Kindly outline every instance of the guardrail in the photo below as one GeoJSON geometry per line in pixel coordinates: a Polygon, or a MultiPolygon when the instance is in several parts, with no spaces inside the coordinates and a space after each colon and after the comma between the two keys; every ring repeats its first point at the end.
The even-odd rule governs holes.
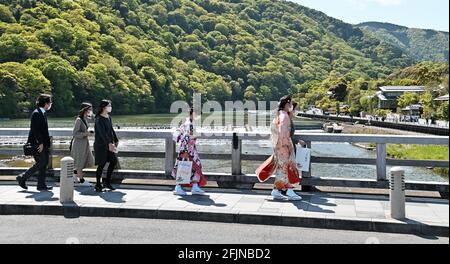
{"type": "MultiPolygon", "coordinates": [[[[314,171],[314,167],[310,166],[311,170],[307,173],[302,173],[304,180],[302,184],[305,189],[314,186],[329,186],[371,188],[388,188],[386,165],[399,166],[426,167],[436,167],[449,168],[449,161],[423,160],[404,160],[387,158],[386,144],[448,145],[449,145],[449,137],[441,136],[379,135],[330,134],[304,133],[297,132],[295,136],[305,141],[309,148],[315,142],[376,143],[376,159],[336,157],[311,157],[311,163],[334,164],[359,164],[376,166],[376,180],[321,178],[312,177],[311,171],[314,171]]],[[[242,160],[261,161],[267,159],[267,155],[252,155],[242,154],[242,141],[246,140],[251,141],[269,139],[271,135],[267,132],[252,132],[210,131],[206,132],[200,131],[198,139],[232,140],[231,154],[223,154],[201,153],[202,159],[213,160],[231,160],[231,174],[208,173],[209,180],[216,180],[220,185],[232,187],[243,186],[250,188],[257,182],[255,175],[242,175],[242,160]]],[[[165,129],[149,130],[128,129],[116,131],[119,138],[152,139],[165,139],[165,152],[120,152],[119,157],[165,158],[164,172],[129,171],[124,170],[119,172],[123,178],[160,178],[168,179],[174,165],[176,154],[176,145],[172,138],[174,130],[165,129]]],[[[407,189],[417,190],[438,191],[445,195],[448,191],[448,183],[422,182],[406,182],[407,189]]],[[[26,137],[29,129],[10,129],[0,128],[0,136],[26,137]]],[[[72,129],[50,129],[50,136],[55,137],[72,137],[72,129]]],[[[18,149],[0,149],[0,154],[9,155],[22,155],[22,151],[18,149]]],[[[68,150],[52,150],[51,155],[65,156],[69,154],[68,150]]],[[[0,175],[18,171],[18,168],[0,168],[0,175]]],[[[88,174],[94,172],[87,170],[88,174]]]]}
{"type": "Polygon", "coordinates": [[[412,124],[400,122],[381,121],[375,120],[370,120],[362,118],[357,117],[339,116],[340,117],[329,115],[317,115],[301,113],[298,115],[301,117],[330,121],[329,120],[344,122],[352,122],[350,123],[358,122],[359,124],[370,125],[380,127],[402,130],[441,136],[449,136],[449,127],[441,127],[412,124]]]}

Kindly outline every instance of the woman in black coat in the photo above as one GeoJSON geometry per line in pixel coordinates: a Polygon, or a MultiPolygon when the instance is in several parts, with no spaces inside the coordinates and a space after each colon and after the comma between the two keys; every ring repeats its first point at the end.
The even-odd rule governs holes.
{"type": "Polygon", "coordinates": [[[111,113],[112,109],[111,101],[107,100],[102,100],[97,114],[95,120],[95,140],[94,144],[95,158],[95,164],[98,165],[96,173],[96,183],[95,190],[98,192],[102,192],[104,187],[110,190],[115,190],[111,184],[112,173],[118,162],[116,154],[117,153],[118,139],[113,127],[111,118],[109,114],[111,113]],[[109,162],[106,181],[103,182],[103,187],[100,181],[104,167],[109,162]]]}

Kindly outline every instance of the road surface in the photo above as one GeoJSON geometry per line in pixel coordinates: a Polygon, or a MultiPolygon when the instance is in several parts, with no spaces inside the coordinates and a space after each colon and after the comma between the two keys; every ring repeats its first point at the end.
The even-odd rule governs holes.
{"type": "Polygon", "coordinates": [[[449,238],[366,232],[287,227],[251,225],[165,220],[114,218],[83,217],[72,219],[67,219],[61,216],[0,216],[0,244],[21,243],[43,243],[58,244],[73,243],[89,244],[96,243],[124,243],[167,244],[171,243],[186,244],[194,243],[223,244],[276,244],[280,243],[309,244],[333,243],[340,244],[377,244],[430,243],[449,244],[449,238]]]}

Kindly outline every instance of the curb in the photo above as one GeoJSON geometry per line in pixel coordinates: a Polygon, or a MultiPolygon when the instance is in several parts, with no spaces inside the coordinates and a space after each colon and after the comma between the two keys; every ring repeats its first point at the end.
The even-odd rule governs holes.
{"type": "Polygon", "coordinates": [[[214,211],[201,211],[198,209],[167,209],[121,208],[99,207],[83,207],[73,203],[62,205],[30,205],[0,204],[0,215],[60,215],[67,218],[90,217],[110,217],[133,218],[198,221],[228,223],[264,225],[297,227],[357,231],[391,233],[406,234],[425,235],[445,237],[449,237],[449,226],[434,224],[429,224],[421,223],[410,220],[403,221],[391,220],[385,220],[359,219],[331,217],[323,218],[290,216],[279,214],[249,213],[233,213],[214,211]]]}

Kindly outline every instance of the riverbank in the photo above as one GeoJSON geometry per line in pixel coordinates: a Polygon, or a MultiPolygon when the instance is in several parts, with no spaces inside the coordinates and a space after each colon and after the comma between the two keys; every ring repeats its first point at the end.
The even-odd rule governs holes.
{"type": "MultiPolygon", "coordinates": [[[[387,153],[388,157],[392,158],[401,159],[436,160],[449,160],[449,150],[448,146],[442,146],[426,145],[428,146],[420,145],[408,145],[392,144],[387,146],[387,153]]],[[[448,179],[449,168],[432,168],[435,172],[448,179]]]]}
{"type": "Polygon", "coordinates": [[[427,135],[429,134],[420,133],[416,132],[406,131],[388,128],[379,127],[362,125],[360,124],[354,124],[354,125],[346,123],[340,123],[344,128],[344,129],[343,133],[348,134],[377,134],[398,135],[427,135]]]}
{"type": "MultiPolygon", "coordinates": [[[[390,158],[400,159],[433,160],[449,160],[449,150],[448,146],[420,145],[411,145],[391,144],[387,144],[387,156],[390,158]]],[[[349,134],[376,134],[399,135],[428,135],[420,133],[386,128],[377,127],[361,125],[341,124],[344,128],[344,133],[349,134]]],[[[351,145],[371,151],[376,151],[376,145],[374,144],[355,143],[351,145]]],[[[448,179],[449,168],[433,168],[433,171],[437,173],[446,179],[448,179]]]]}

